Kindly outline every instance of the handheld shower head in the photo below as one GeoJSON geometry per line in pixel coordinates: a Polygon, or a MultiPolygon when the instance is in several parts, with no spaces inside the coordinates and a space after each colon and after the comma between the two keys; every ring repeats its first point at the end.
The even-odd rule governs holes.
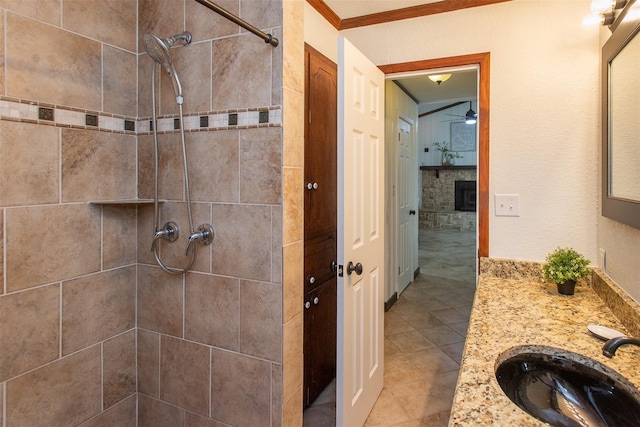
{"type": "Polygon", "coordinates": [[[190,32],[185,32],[163,39],[160,38],[154,34],[150,33],[143,36],[143,44],[146,52],[154,61],[163,67],[171,79],[176,97],[176,101],[180,104],[182,103],[182,88],[171,57],[170,49],[177,41],[181,41],[185,45],[190,44],[192,37],[190,32]]]}

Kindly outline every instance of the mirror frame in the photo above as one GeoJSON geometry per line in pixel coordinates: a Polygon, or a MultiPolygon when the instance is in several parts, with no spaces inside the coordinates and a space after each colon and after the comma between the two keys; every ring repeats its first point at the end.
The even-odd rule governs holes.
{"type": "Polygon", "coordinates": [[[601,68],[602,98],[602,173],[602,216],[607,217],[635,228],[640,229],[640,201],[612,197],[609,193],[610,183],[609,134],[609,81],[610,77],[609,73],[610,63],[631,40],[640,33],[640,19],[627,22],[621,22],[631,6],[635,3],[635,0],[630,0],[621,14],[619,23],[612,27],[613,33],[602,48],[601,68]]]}

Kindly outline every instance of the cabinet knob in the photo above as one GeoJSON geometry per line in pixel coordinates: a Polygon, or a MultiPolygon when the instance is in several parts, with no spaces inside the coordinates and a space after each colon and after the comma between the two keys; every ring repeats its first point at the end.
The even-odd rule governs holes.
{"type": "Polygon", "coordinates": [[[314,284],[316,279],[315,278],[314,276],[309,276],[308,281],[310,284],[314,284]]]}
{"type": "Polygon", "coordinates": [[[319,186],[317,182],[312,182],[314,183],[309,182],[306,184],[306,188],[309,190],[314,190],[318,189],[319,186]]]}
{"type": "Polygon", "coordinates": [[[313,301],[314,305],[317,305],[319,303],[319,299],[316,295],[316,297],[314,297],[313,301]]]}
{"type": "Polygon", "coordinates": [[[305,301],[304,307],[305,305],[305,309],[309,309],[311,305],[311,304],[308,300],[306,303],[305,301]]]}

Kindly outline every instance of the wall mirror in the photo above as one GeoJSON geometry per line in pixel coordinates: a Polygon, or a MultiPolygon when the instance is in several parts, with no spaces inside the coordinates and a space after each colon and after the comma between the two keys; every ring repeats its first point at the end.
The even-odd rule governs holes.
{"type": "MultiPolygon", "coordinates": [[[[621,22],[603,47],[602,52],[602,215],[617,221],[640,229],[640,123],[638,119],[640,103],[640,41],[640,20],[636,19],[621,22]]],[[[631,7],[634,1],[630,1],[627,7],[631,7]]]]}

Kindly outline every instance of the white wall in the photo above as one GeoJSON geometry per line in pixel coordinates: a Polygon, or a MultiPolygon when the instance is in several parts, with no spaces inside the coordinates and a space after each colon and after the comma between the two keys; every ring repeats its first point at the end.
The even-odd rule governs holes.
{"type": "MultiPolygon", "coordinates": [[[[450,147],[451,139],[451,120],[457,118],[451,115],[464,116],[469,109],[469,102],[419,118],[419,144],[418,151],[420,164],[426,166],[441,165],[441,153],[432,146],[434,142],[444,142],[446,146],[450,147]],[[429,149],[428,153],[424,151],[425,147],[429,149]]],[[[477,165],[477,150],[471,151],[458,152],[459,158],[454,159],[454,165],[477,165]]],[[[477,125],[466,125],[475,128],[476,150],[478,137],[477,125]]],[[[472,100],[472,107],[476,112],[478,111],[477,102],[472,100]]]]}
{"type": "Polygon", "coordinates": [[[338,31],[330,24],[311,6],[305,0],[304,5],[304,41],[313,47],[335,63],[337,63],[338,53],[337,45],[338,31]]]}
{"type": "Polygon", "coordinates": [[[555,246],[572,246],[593,260],[597,260],[598,184],[598,29],[586,29],[581,26],[582,17],[589,12],[589,1],[547,0],[518,0],[499,4],[343,31],[344,35],[378,65],[485,52],[491,52],[490,195],[505,193],[520,195],[520,217],[495,217],[490,202],[490,256],[541,261],[555,246]]]}
{"type": "MultiPolygon", "coordinates": [[[[599,133],[600,112],[599,85],[599,33],[608,36],[607,30],[582,28],[581,19],[589,10],[590,0],[516,0],[509,2],[397,22],[348,30],[341,32],[378,65],[485,52],[491,52],[490,193],[520,193],[521,216],[514,218],[493,216],[493,199],[490,204],[490,256],[541,261],[557,245],[570,245],[582,252],[595,264],[599,264],[598,247],[607,251],[607,274],[640,303],[640,231],[600,216],[599,133]]],[[[305,40],[335,61],[337,31],[326,22],[324,27],[313,20],[324,20],[305,3],[305,40]]]]}

